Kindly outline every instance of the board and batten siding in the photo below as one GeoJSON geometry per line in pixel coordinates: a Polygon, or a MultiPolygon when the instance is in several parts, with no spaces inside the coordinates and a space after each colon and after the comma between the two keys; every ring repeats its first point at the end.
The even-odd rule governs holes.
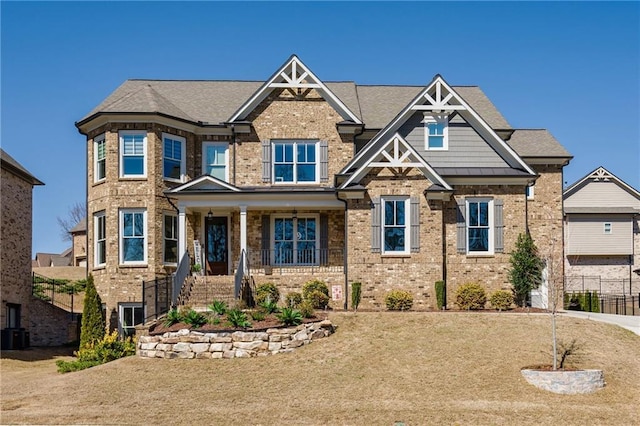
{"type": "Polygon", "coordinates": [[[567,222],[567,254],[571,256],[582,255],[629,255],[633,254],[633,221],[631,216],[613,217],[605,215],[569,215],[567,222]],[[605,234],[604,232],[604,223],[611,223],[611,234],[605,234]]]}
{"type": "Polygon", "coordinates": [[[564,200],[564,204],[565,208],[570,207],[629,207],[640,208],[640,200],[615,183],[610,181],[609,182],[591,181],[586,184],[564,200]]]}
{"type": "Polygon", "coordinates": [[[467,122],[458,115],[453,116],[449,122],[448,135],[448,150],[425,150],[425,134],[424,117],[422,111],[412,115],[400,128],[397,132],[433,167],[510,167],[467,122]]]}

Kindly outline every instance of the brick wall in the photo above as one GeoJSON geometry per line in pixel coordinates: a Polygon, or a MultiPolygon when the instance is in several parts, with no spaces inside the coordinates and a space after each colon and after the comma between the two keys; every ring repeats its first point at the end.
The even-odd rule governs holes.
{"type": "Polygon", "coordinates": [[[30,337],[30,342],[31,346],[56,346],[65,344],[79,340],[79,315],[73,315],[68,312],[53,305],[35,298],[31,298],[30,337]]]}

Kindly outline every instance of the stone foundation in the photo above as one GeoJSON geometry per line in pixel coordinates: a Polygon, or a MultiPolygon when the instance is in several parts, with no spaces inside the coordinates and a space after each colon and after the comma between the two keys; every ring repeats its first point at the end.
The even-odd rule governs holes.
{"type": "Polygon", "coordinates": [[[334,332],[334,327],[328,319],[319,322],[303,324],[295,327],[279,328],[272,328],[265,331],[253,332],[238,331],[232,332],[201,332],[184,329],[174,332],[168,332],[157,336],[142,335],[138,337],[137,353],[140,357],[149,358],[213,359],[228,358],[242,358],[268,355],[291,352],[296,348],[310,343],[315,340],[329,336],[334,332]]]}
{"type": "Polygon", "coordinates": [[[602,370],[553,371],[545,371],[524,369],[526,370],[520,370],[524,378],[531,384],[541,389],[560,394],[584,394],[591,393],[605,386],[604,375],[602,370]]]}

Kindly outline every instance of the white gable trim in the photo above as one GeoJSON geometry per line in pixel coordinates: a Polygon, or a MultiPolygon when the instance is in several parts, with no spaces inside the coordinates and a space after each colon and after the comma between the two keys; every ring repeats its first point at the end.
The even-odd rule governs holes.
{"type": "Polygon", "coordinates": [[[383,129],[344,167],[341,173],[345,173],[365,160],[370,154],[390,133],[397,131],[411,115],[417,111],[451,112],[456,111],[498,152],[512,168],[520,168],[532,175],[537,175],[505,141],[500,138],[497,134],[478,113],[477,113],[448,85],[440,75],[436,75],[430,84],[423,90],[383,129]]]}
{"type": "Polygon", "coordinates": [[[321,80],[317,78],[309,68],[304,65],[296,55],[292,55],[290,59],[277,71],[273,75],[264,85],[260,87],[250,99],[242,105],[238,111],[230,118],[229,122],[245,119],[247,115],[263,101],[273,89],[279,88],[304,89],[312,88],[318,90],[325,100],[346,120],[350,120],[357,124],[362,124],[361,120],[351,111],[345,105],[321,80]]]}
{"type": "Polygon", "coordinates": [[[583,186],[582,183],[589,183],[593,181],[612,181],[627,191],[632,195],[640,200],[640,192],[623,181],[603,167],[601,166],[596,169],[566,189],[563,194],[564,198],[566,198],[572,193],[576,191],[583,186]]]}
{"type": "Polygon", "coordinates": [[[418,168],[432,183],[440,185],[448,190],[452,190],[449,184],[438,175],[435,171],[418,153],[411,145],[406,142],[402,136],[396,133],[383,145],[360,167],[340,186],[341,189],[358,182],[365,176],[367,172],[373,168],[418,168]]]}
{"type": "Polygon", "coordinates": [[[176,187],[166,192],[176,194],[184,191],[190,189],[196,189],[199,187],[205,186],[208,184],[213,186],[222,189],[230,190],[234,192],[240,192],[240,189],[237,187],[229,184],[212,176],[208,175],[203,175],[182,185],[176,187]]]}

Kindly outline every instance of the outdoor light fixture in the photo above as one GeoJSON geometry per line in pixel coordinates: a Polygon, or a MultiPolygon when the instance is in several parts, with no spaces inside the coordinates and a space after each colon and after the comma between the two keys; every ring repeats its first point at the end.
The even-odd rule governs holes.
{"type": "Polygon", "coordinates": [[[212,219],[213,218],[213,214],[211,210],[212,209],[210,209],[207,215],[208,220],[209,219],[212,219]]]}

